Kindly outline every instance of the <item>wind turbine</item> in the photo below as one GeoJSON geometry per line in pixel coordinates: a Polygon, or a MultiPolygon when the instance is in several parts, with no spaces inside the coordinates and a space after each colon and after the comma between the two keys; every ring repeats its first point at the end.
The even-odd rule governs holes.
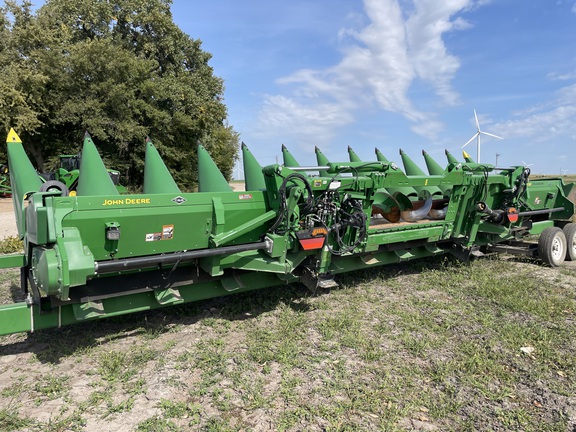
{"type": "Polygon", "coordinates": [[[533,165],[535,164],[527,164],[526,162],[522,161],[522,163],[524,167],[524,168],[528,168],[533,165]]]}
{"type": "Polygon", "coordinates": [[[237,180],[243,180],[244,178],[244,170],[242,169],[240,164],[238,160],[236,167],[237,180]]]}
{"type": "Polygon", "coordinates": [[[477,131],[471,139],[462,146],[463,149],[465,147],[476,138],[477,140],[477,160],[476,158],[477,163],[480,163],[480,159],[481,135],[485,135],[493,137],[498,139],[502,139],[502,138],[496,135],[486,132],[480,130],[480,127],[477,115],[475,109],[474,110],[474,115],[477,128],[477,131]]]}

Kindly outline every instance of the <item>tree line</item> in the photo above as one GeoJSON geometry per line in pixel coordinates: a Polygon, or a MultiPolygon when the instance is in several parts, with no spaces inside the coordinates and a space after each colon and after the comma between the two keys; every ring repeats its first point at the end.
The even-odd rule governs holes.
{"type": "MultiPolygon", "coordinates": [[[[35,11],[31,2],[5,0],[0,20],[0,127],[7,132],[11,126],[17,131],[38,170],[43,171],[53,165],[59,154],[79,152],[85,130],[90,133],[108,167],[121,170],[123,182],[129,185],[142,185],[145,138],[150,136],[178,184],[184,189],[192,189],[197,182],[196,147],[199,141],[206,147],[225,176],[229,178],[238,155],[239,135],[227,121],[227,110],[223,100],[224,84],[208,64],[211,54],[201,49],[201,41],[185,34],[173,21],[170,9],[171,0],[49,0],[35,11]]],[[[0,146],[0,162],[6,159],[5,146],[0,146]]]]}

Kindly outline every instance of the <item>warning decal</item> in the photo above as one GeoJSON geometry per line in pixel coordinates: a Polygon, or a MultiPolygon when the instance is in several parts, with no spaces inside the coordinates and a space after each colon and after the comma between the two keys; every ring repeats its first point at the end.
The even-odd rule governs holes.
{"type": "Polygon", "coordinates": [[[168,240],[173,238],[174,229],[174,225],[164,225],[162,229],[162,240],[168,240]]]}
{"type": "Polygon", "coordinates": [[[146,234],[146,242],[149,242],[162,240],[162,233],[150,233],[146,234]]]}
{"type": "Polygon", "coordinates": [[[147,233],[145,239],[146,242],[151,242],[165,240],[169,240],[173,238],[174,232],[174,225],[164,225],[162,228],[162,232],[152,233],[147,233]]]}

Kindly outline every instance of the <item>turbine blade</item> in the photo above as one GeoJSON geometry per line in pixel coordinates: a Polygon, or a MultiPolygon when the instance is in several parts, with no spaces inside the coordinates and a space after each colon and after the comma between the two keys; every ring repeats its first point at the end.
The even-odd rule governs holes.
{"type": "Polygon", "coordinates": [[[470,140],[465,143],[462,147],[463,148],[473,141],[475,138],[479,136],[479,132],[477,132],[470,140]]]}
{"type": "Polygon", "coordinates": [[[479,121],[475,109],[474,110],[474,114],[476,125],[479,132],[480,130],[479,121]]]}
{"type": "Polygon", "coordinates": [[[482,131],[480,131],[480,133],[486,135],[499,139],[503,139],[502,137],[489,133],[482,131]]]}

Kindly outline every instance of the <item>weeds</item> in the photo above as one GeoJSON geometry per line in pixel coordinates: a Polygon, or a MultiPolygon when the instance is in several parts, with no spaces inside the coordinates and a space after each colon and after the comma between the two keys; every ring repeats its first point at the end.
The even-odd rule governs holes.
{"type": "Polygon", "coordinates": [[[4,254],[8,254],[18,252],[23,252],[23,244],[21,240],[16,237],[8,237],[0,240],[0,253],[4,254]]]}
{"type": "Polygon", "coordinates": [[[178,432],[180,429],[171,421],[159,418],[160,417],[154,417],[147,419],[137,425],[137,432],[178,432]]]}
{"type": "Polygon", "coordinates": [[[47,332],[47,347],[37,352],[28,368],[43,368],[45,359],[74,357],[74,371],[52,362],[50,371],[34,372],[35,380],[14,377],[0,392],[5,401],[0,407],[0,430],[57,430],[95,427],[94,418],[103,424],[128,417],[139,431],[209,430],[220,431],[258,428],[262,425],[274,430],[407,430],[428,428],[432,430],[570,430],[575,427],[576,362],[574,358],[576,327],[572,317],[576,307],[573,267],[562,267],[560,271],[518,261],[486,259],[464,265],[437,258],[404,265],[344,275],[343,287],[323,296],[309,297],[305,290],[292,286],[199,303],[190,308],[176,307],[140,319],[126,332],[126,320],[113,324],[91,344],[58,332],[47,332]],[[48,424],[28,415],[24,403],[15,410],[7,407],[8,401],[29,398],[32,405],[60,398],[67,400],[71,411],[54,416],[48,424]],[[74,400],[70,383],[74,373],[88,375],[93,381],[84,399],[74,400]],[[71,341],[85,348],[62,350],[58,341],[71,341]]]}
{"type": "Polygon", "coordinates": [[[31,419],[27,418],[23,418],[18,415],[17,410],[16,412],[12,409],[8,408],[0,409],[0,430],[7,431],[15,431],[20,430],[33,424],[34,423],[31,419]]]}
{"type": "Polygon", "coordinates": [[[36,383],[34,390],[45,398],[49,400],[55,399],[61,397],[66,393],[67,389],[65,385],[69,378],[68,376],[57,376],[49,374],[36,383]]]}

